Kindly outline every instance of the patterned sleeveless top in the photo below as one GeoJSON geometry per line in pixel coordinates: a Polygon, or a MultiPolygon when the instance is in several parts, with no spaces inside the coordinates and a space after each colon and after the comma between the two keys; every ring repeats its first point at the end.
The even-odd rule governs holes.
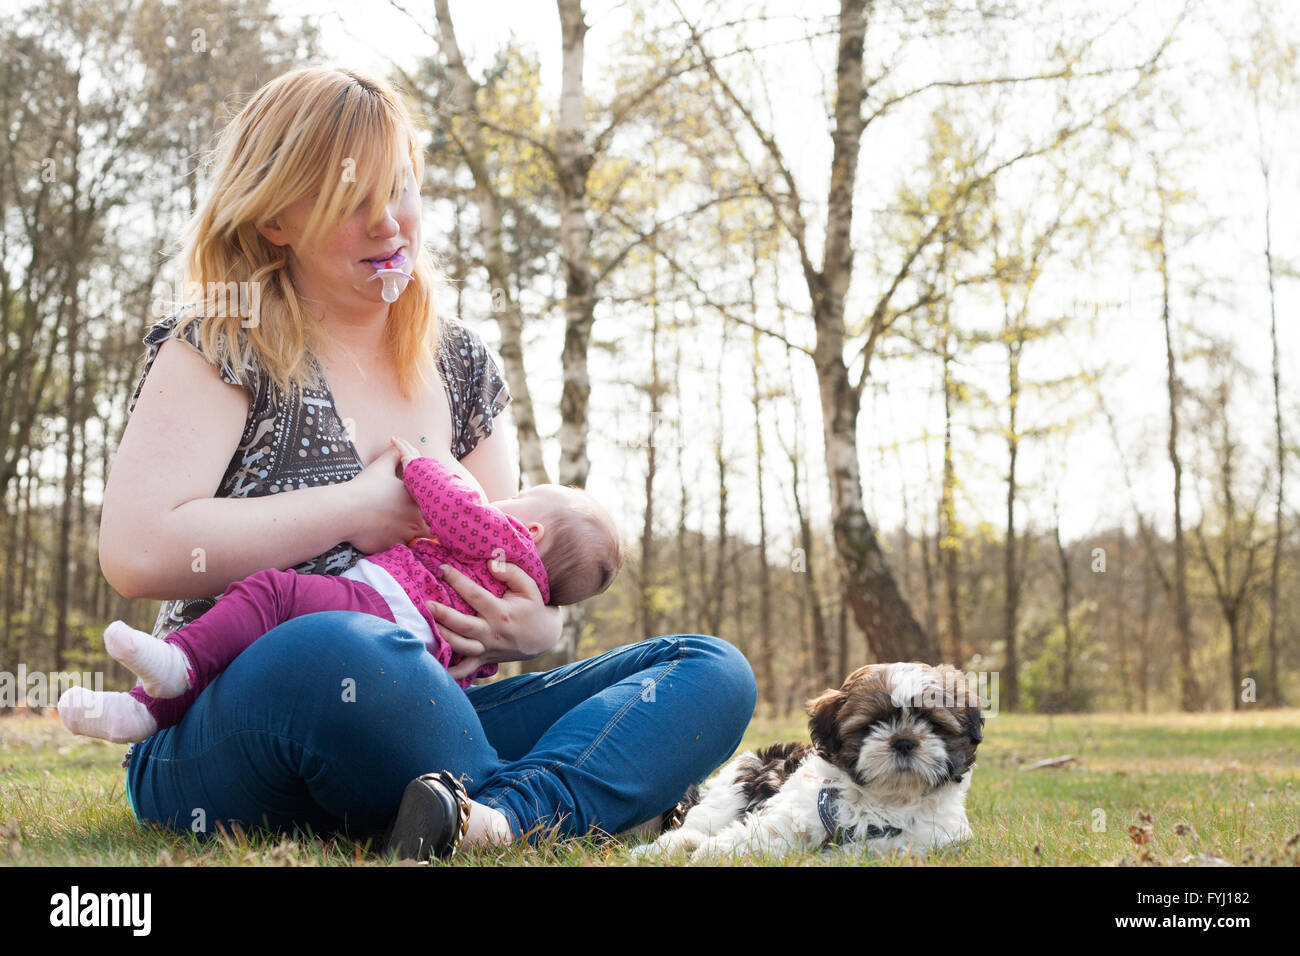
{"type": "MultiPolygon", "coordinates": [[[[312,361],[322,387],[304,389],[294,384],[287,396],[266,374],[247,374],[248,384],[241,383],[227,358],[219,372],[224,382],[245,387],[251,398],[245,428],[214,497],[244,498],[349,481],[364,468],[340,418],[319,363],[312,361]]],[[[443,319],[436,363],[443,380],[453,420],[452,453],[460,460],[492,432],[493,420],[511,399],[497,366],[478,335],[456,321],[443,319]]],[[[212,607],[220,595],[205,598],[163,601],[152,634],[159,639],[196,619],[212,607]]],[[[365,556],[345,541],[291,569],[298,572],[339,575],[365,556]]],[[[177,315],[153,325],[143,341],[148,348],[144,369],[128,406],[132,413],[161,343],[173,337],[177,315]]],[[[199,349],[199,326],[191,323],[180,340],[199,349]]]]}

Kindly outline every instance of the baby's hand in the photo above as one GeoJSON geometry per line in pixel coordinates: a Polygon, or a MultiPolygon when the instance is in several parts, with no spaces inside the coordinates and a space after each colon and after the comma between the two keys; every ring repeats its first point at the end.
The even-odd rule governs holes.
{"type": "Polygon", "coordinates": [[[390,440],[393,446],[397,448],[401,455],[401,461],[403,472],[410,464],[416,458],[422,457],[418,451],[414,446],[402,439],[395,436],[391,436],[390,440]]]}
{"type": "MultiPolygon", "coordinates": [[[[455,458],[439,458],[438,459],[443,467],[449,470],[477,495],[482,504],[488,504],[487,496],[482,487],[474,476],[455,458]]],[[[400,452],[403,477],[406,469],[414,459],[424,457],[437,457],[433,455],[422,455],[418,449],[404,440],[395,436],[390,436],[390,443],[400,452]]]]}

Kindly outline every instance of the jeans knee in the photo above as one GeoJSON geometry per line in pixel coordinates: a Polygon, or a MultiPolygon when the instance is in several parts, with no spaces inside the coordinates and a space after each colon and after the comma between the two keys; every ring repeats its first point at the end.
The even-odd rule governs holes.
{"type": "Polygon", "coordinates": [[[733,727],[737,737],[741,736],[753,716],[757,701],[757,684],[751,665],[742,652],[732,644],[720,638],[704,635],[685,635],[681,639],[686,640],[691,650],[705,660],[706,678],[715,701],[717,720],[733,727]]]}
{"type": "Polygon", "coordinates": [[[313,689],[330,662],[349,662],[351,670],[367,674],[380,673],[397,674],[406,669],[403,665],[418,660],[426,652],[423,643],[393,623],[372,615],[351,611],[329,611],[303,615],[278,626],[259,639],[232,664],[233,669],[242,662],[248,665],[250,681],[271,683],[281,695],[293,695],[296,682],[302,682],[301,690],[313,689]]]}
{"type": "Polygon", "coordinates": [[[322,653],[337,649],[355,650],[359,642],[377,655],[399,652],[400,644],[384,639],[406,637],[413,641],[417,640],[398,625],[377,616],[358,611],[330,610],[301,615],[277,627],[272,633],[284,631],[286,640],[307,644],[312,651],[322,653]]]}

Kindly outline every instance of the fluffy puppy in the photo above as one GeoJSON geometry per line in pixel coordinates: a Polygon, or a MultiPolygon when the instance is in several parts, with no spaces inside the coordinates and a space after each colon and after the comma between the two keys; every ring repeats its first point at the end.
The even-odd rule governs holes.
{"type": "Polygon", "coordinates": [[[807,703],[812,746],[800,743],[777,744],[736,757],[701,789],[692,791],[665,819],[666,831],[655,841],[632,851],[644,856],[691,851],[697,861],[733,853],[775,853],[849,844],[882,854],[899,849],[923,855],[928,849],[971,837],[964,806],[985,718],[956,667],[914,663],[872,664],[852,672],[838,690],[828,690],[807,703]]]}

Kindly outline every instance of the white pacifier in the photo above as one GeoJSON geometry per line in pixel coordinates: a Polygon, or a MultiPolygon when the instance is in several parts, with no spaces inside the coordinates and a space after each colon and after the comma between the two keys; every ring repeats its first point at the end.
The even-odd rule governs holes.
{"type": "Polygon", "coordinates": [[[366,281],[380,279],[383,284],[381,296],[384,301],[390,303],[394,302],[405,288],[407,282],[414,277],[409,273],[402,271],[401,266],[405,264],[406,259],[402,254],[398,253],[391,258],[382,262],[370,261],[375,271],[366,281]]]}

